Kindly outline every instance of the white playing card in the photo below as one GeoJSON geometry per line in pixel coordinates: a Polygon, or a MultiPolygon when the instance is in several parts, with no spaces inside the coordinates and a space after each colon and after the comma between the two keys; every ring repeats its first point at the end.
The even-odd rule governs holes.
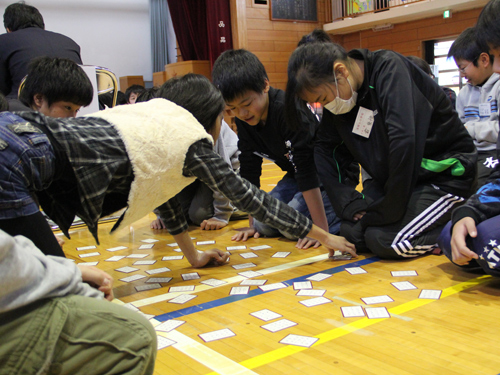
{"type": "Polygon", "coordinates": [[[390,318],[391,317],[389,313],[385,307],[376,307],[372,308],[368,307],[365,310],[367,316],[370,320],[371,319],[390,318]]]}
{"type": "Polygon", "coordinates": [[[127,308],[133,311],[139,311],[139,309],[131,303],[127,303],[123,305],[122,306],[127,308]]]}
{"type": "Polygon", "coordinates": [[[170,319],[156,326],[155,329],[156,331],[169,332],[177,328],[187,322],[178,320],[170,319]]]}
{"type": "Polygon", "coordinates": [[[282,315],[267,309],[263,309],[249,314],[255,317],[264,321],[268,321],[276,319],[282,317],[282,315]]]}
{"type": "Polygon", "coordinates": [[[119,247],[115,247],[107,249],[105,250],[112,252],[116,251],[123,250],[127,249],[129,247],[123,246],[117,246],[119,247]]]}
{"type": "Polygon", "coordinates": [[[87,250],[94,249],[98,248],[94,245],[90,245],[90,246],[81,247],[77,247],[76,250],[78,251],[82,251],[87,250]]]}
{"type": "Polygon", "coordinates": [[[247,268],[254,267],[257,265],[253,263],[245,263],[243,264],[233,265],[232,267],[237,270],[247,268]]]}
{"type": "Polygon", "coordinates": [[[176,247],[179,245],[176,243],[170,243],[168,244],[167,245],[167,246],[172,247],[176,247]]]}
{"type": "Polygon", "coordinates": [[[281,283],[276,283],[259,286],[260,289],[265,292],[278,289],[287,288],[287,285],[283,283],[279,282],[281,283]]]}
{"type": "Polygon", "coordinates": [[[407,281],[404,281],[400,282],[395,282],[391,283],[394,287],[401,291],[416,289],[418,289],[416,286],[411,283],[407,281]]]}
{"type": "Polygon", "coordinates": [[[364,317],[365,315],[363,308],[360,306],[345,306],[340,308],[342,313],[345,318],[356,317],[364,317]]]}
{"type": "Polygon", "coordinates": [[[368,305],[373,304],[385,303],[394,301],[392,298],[387,295],[383,295],[381,296],[365,297],[360,299],[364,302],[364,303],[368,305]]]}
{"type": "Polygon", "coordinates": [[[148,283],[167,283],[171,281],[172,279],[172,277],[158,277],[154,278],[150,278],[145,282],[148,283]]]}
{"type": "Polygon", "coordinates": [[[304,281],[302,282],[294,282],[293,285],[294,290],[307,289],[313,289],[311,281],[304,281]]]}
{"type": "Polygon", "coordinates": [[[78,263],[78,265],[85,266],[95,266],[100,262],[96,261],[94,262],[86,262],[78,263]]]}
{"type": "Polygon", "coordinates": [[[139,248],[137,249],[141,250],[148,249],[152,249],[154,246],[154,244],[146,244],[139,246],[139,248]]]}
{"type": "Polygon", "coordinates": [[[290,334],[278,342],[280,343],[288,345],[293,345],[302,347],[306,347],[308,348],[312,346],[315,342],[319,340],[319,338],[305,336],[290,334]]]}
{"type": "Polygon", "coordinates": [[[250,286],[245,286],[241,287],[241,286],[239,287],[232,287],[229,294],[232,295],[247,295],[249,291],[250,286]]]}
{"type": "Polygon", "coordinates": [[[239,254],[241,257],[246,259],[249,258],[254,258],[258,257],[258,255],[252,252],[249,252],[245,253],[239,254]]]}
{"type": "Polygon", "coordinates": [[[211,278],[213,279],[208,279],[200,282],[200,283],[208,285],[214,287],[220,286],[228,283],[225,281],[215,279],[211,278]]]}
{"type": "Polygon", "coordinates": [[[205,241],[200,241],[196,242],[196,245],[200,246],[201,245],[209,245],[214,244],[217,242],[214,240],[209,240],[205,241]]]}
{"type": "Polygon", "coordinates": [[[328,278],[332,276],[331,274],[319,273],[316,274],[311,276],[307,278],[307,280],[316,281],[321,281],[328,278]]]}
{"type": "Polygon", "coordinates": [[[140,269],[131,267],[125,266],[127,267],[122,267],[114,270],[116,271],[126,273],[135,272],[133,271],[137,271],[140,269]]]}
{"type": "Polygon", "coordinates": [[[226,327],[225,329],[215,331],[202,334],[199,334],[199,337],[206,342],[209,342],[226,338],[234,336],[236,336],[236,334],[226,327]]]}
{"type": "Polygon", "coordinates": [[[136,286],[135,288],[138,292],[148,290],[161,288],[162,287],[161,284],[157,283],[149,283],[151,284],[136,286]]]}
{"type": "Polygon", "coordinates": [[[262,280],[244,279],[240,284],[240,285],[245,286],[259,286],[263,285],[268,281],[266,280],[262,280]]]}
{"type": "Polygon", "coordinates": [[[240,245],[236,246],[230,246],[226,247],[226,250],[229,251],[243,250],[247,248],[245,245],[240,245]]]}
{"type": "Polygon", "coordinates": [[[349,268],[345,268],[345,272],[346,271],[352,275],[358,274],[362,274],[367,273],[367,271],[360,267],[347,267],[349,268]]]}
{"type": "Polygon", "coordinates": [[[143,275],[135,274],[137,275],[132,275],[118,280],[125,282],[131,282],[147,277],[143,275]]]}
{"type": "Polygon", "coordinates": [[[254,271],[246,271],[238,273],[238,275],[248,278],[256,277],[258,276],[262,276],[262,273],[261,273],[254,271]]]}
{"type": "Polygon", "coordinates": [[[166,256],[162,257],[163,262],[164,261],[175,260],[179,260],[183,259],[183,255],[179,255],[177,256],[166,256]]]}
{"type": "Polygon", "coordinates": [[[271,256],[274,258],[285,258],[292,252],[277,252],[271,256]]]}
{"type": "Polygon", "coordinates": [[[194,285],[190,285],[188,286],[178,286],[170,287],[169,291],[170,293],[179,292],[188,292],[196,290],[194,285]]]}
{"type": "Polygon", "coordinates": [[[98,252],[91,252],[93,253],[80,254],[79,257],[84,258],[93,256],[97,256],[101,254],[98,252]]]}
{"type": "Polygon", "coordinates": [[[394,277],[399,277],[414,276],[418,276],[417,272],[415,270],[411,270],[409,271],[391,271],[391,275],[394,277]]]}
{"type": "Polygon", "coordinates": [[[167,338],[160,335],[158,335],[157,338],[157,350],[160,350],[172,345],[176,344],[177,342],[167,338]]]}
{"type": "Polygon", "coordinates": [[[298,301],[302,304],[307,307],[310,307],[328,303],[332,302],[331,300],[325,297],[316,297],[318,298],[307,299],[309,300],[298,301]]]}
{"type": "Polygon", "coordinates": [[[258,245],[260,246],[254,246],[249,248],[254,251],[255,251],[267,249],[271,248],[271,246],[267,245],[258,245]]]}
{"type": "Polygon", "coordinates": [[[327,290],[315,289],[300,289],[296,294],[296,296],[312,296],[319,297],[324,295],[326,291],[327,290]]]}
{"type": "Polygon", "coordinates": [[[144,271],[149,274],[154,274],[166,272],[171,271],[169,268],[165,267],[154,269],[144,271]]]}
{"type": "Polygon", "coordinates": [[[147,239],[141,240],[141,242],[148,243],[154,243],[159,241],[160,240],[149,238],[151,239],[147,239]]]}
{"type": "Polygon", "coordinates": [[[442,292],[441,290],[436,290],[422,289],[420,293],[418,298],[425,299],[440,299],[442,292]]]}
{"type": "Polygon", "coordinates": [[[182,279],[185,281],[191,280],[198,279],[200,278],[199,274],[195,272],[192,273],[182,274],[181,275],[182,279]]]}
{"type": "Polygon", "coordinates": [[[297,325],[298,324],[294,322],[287,319],[280,319],[280,320],[261,326],[261,328],[263,328],[271,332],[275,332],[292,327],[293,326],[297,325]]]}
{"type": "Polygon", "coordinates": [[[139,260],[141,261],[137,261],[132,264],[134,265],[152,265],[156,263],[156,260],[139,260]]]}
{"type": "Polygon", "coordinates": [[[198,296],[194,295],[184,294],[185,295],[180,295],[172,299],[168,300],[168,302],[172,303],[181,304],[185,303],[197,297],[198,296]]]}
{"type": "Polygon", "coordinates": [[[183,251],[179,248],[174,248],[173,251],[176,252],[181,252],[183,251]]]}
{"type": "Polygon", "coordinates": [[[126,257],[129,258],[139,259],[147,257],[150,254],[146,254],[134,253],[135,254],[131,254],[126,257]]]}
{"type": "Polygon", "coordinates": [[[126,257],[124,256],[113,256],[109,258],[104,261],[111,262],[115,262],[120,260],[126,257]]]}

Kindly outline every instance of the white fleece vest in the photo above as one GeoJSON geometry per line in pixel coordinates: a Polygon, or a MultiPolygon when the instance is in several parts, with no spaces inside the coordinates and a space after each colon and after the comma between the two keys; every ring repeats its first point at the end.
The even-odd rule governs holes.
{"type": "Polygon", "coordinates": [[[116,128],[126,147],[127,153],[131,161],[134,177],[128,198],[128,208],[124,213],[118,227],[113,229],[120,229],[142,218],[154,209],[170,199],[195,180],[194,177],[183,177],[182,172],[187,151],[192,144],[202,139],[206,139],[213,143],[212,138],[190,112],[179,106],[164,99],[154,99],[147,102],[120,106],[93,114],[92,117],[100,117],[106,120],[116,128]]]}

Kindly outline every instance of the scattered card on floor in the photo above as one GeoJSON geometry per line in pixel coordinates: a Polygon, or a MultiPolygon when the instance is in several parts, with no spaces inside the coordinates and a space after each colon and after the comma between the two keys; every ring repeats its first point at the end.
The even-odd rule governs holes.
{"type": "Polygon", "coordinates": [[[364,302],[364,303],[368,305],[372,304],[376,304],[390,302],[394,302],[394,300],[392,298],[387,295],[383,295],[381,296],[365,297],[360,299],[364,302]]]}
{"type": "Polygon", "coordinates": [[[151,284],[136,286],[135,289],[139,292],[147,290],[162,288],[161,284],[157,283],[149,283],[151,284]]]}
{"type": "Polygon", "coordinates": [[[341,310],[342,314],[345,318],[358,317],[365,317],[364,309],[360,306],[343,306],[345,307],[341,307],[341,310]]]}
{"type": "Polygon", "coordinates": [[[394,287],[401,291],[409,290],[418,289],[416,286],[411,283],[407,281],[403,281],[401,282],[394,282],[390,284],[394,286],[394,287]]]}
{"type": "Polygon", "coordinates": [[[325,297],[316,297],[318,298],[307,299],[309,300],[298,301],[302,304],[307,307],[310,307],[324,304],[333,302],[331,300],[325,297]]]}
{"type": "Polygon", "coordinates": [[[154,327],[156,331],[169,332],[177,328],[187,322],[179,320],[170,319],[154,327]]]}
{"type": "Polygon", "coordinates": [[[172,279],[172,277],[158,277],[154,278],[150,278],[145,282],[148,283],[167,283],[171,281],[172,279]]]}
{"type": "Polygon", "coordinates": [[[139,250],[152,249],[154,246],[154,244],[146,244],[139,246],[138,250],[139,248],[139,250]]]}
{"type": "Polygon", "coordinates": [[[98,252],[91,252],[93,253],[80,254],[79,257],[84,258],[93,256],[97,256],[101,254],[98,252]]]}
{"type": "Polygon", "coordinates": [[[358,274],[362,274],[367,273],[367,271],[360,267],[347,267],[349,268],[345,268],[345,272],[346,271],[352,275],[358,274]]]}
{"type": "Polygon", "coordinates": [[[111,262],[115,262],[120,260],[126,257],[124,256],[113,256],[109,258],[104,261],[111,262]]]}
{"type": "Polygon", "coordinates": [[[267,245],[258,245],[260,246],[256,246],[250,247],[250,249],[255,251],[267,249],[271,248],[271,246],[267,245]]]}
{"type": "Polygon", "coordinates": [[[160,240],[149,238],[151,239],[147,239],[141,240],[141,242],[148,243],[154,243],[159,241],[160,240]]]}
{"type": "Polygon", "coordinates": [[[237,274],[239,275],[247,278],[258,277],[256,276],[261,276],[264,274],[254,271],[245,271],[237,274]]]}
{"type": "Polygon", "coordinates": [[[152,265],[156,263],[156,260],[140,260],[142,261],[137,261],[132,264],[134,265],[152,265]]]}
{"type": "Polygon", "coordinates": [[[116,251],[123,250],[127,249],[129,247],[123,246],[117,246],[119,247],[115,247],[107,249],[105,250],[112,252],[116,251]]]}
{"type": "Polygon", "coordinates": [[[326,291],[327,290],[315,289],[300,289],[296,294],[296,296],[311,296],[320,297],[324,295],[326,291]]]}
{"type": "Polygon", "coordinates": [[[182,279],[185,281],[191,280],[198,279],[200,278],[199,274],[195,272],[192,273],[182,274],[181,275],[182,279]]]}
{"type": "Polygon", "coordinates": [[[160,335],[157,335],[157,350],[160,350],[177,343],[177,342],[167,338],[160,335]]]}
{"type": "Polygon", "coordinates": [[[248,253],[243,253],[239,254],[241,257],[246,259],[249,258],[253,258],[258,257],[258,255],[252,252],[246,252],[248,253]]]}
{"type": "Polygon", "coordinates": [[[442,292],[441,290],[436,290],[422,289],[420,293],[418,298],[425,299],[440,299],[442,292]]]}
{"type": "Polygon", "coordinates": [[[330,256],[329,257],[330,260],[350,260],[352,259],[352,255],[347,253],[345,254],[344,254],[339,251],[335,251],[334,255],[330,256]]]}
{"type": "Polygon", "coordinates": [[[176,247],[179,245],[176,243],[169,243],[171,244],[167,244],[167,246],[172,247],[176,247]]]}
{"type": "Polygon", "coordinates": [[[209,240],[205,241],[200,241],[196,242],[196,245],[200,246],[201,245],[209,245],[214,244],[217,242],[214,240],[209,240]]]}
{"type": "Polygon", "coordinates": [[[247,295],[249,292],[249,286],[241,286],[239,287],[232,287],[229,294],[232,295],[247,295]]]}
{"type": "Polygon", "coordinates": [[[114,270],[116,271],[126,273],[128,273],[140,270],[137,268],[135,268],[127,266],[126,267],[122,267],[114,270]]]}
{"type": "Polygon", "coordinates": [[[262,326],[260,327],[274,333],[275,332],[292,327],[293,326],[297,325],[298,324],[294,322],[287,319],[281,319],[279,320],[262,326]]]}
{"type": "Polygon", "coordinates": [[[81,247],[77,247],[76,250],[78,251],[82,251],[87,250],[94,249],[98,248],[94,245],[90,245],[90,246],[81,247]]]}
{"type": "Polygon", "coordinates": [[[138,308],[131,303],[127,303],[123,305],[122,306],[127,308],[133,311],[139,311],[139,308],[138,308]]]}
{"type": "Polygon", "coordinates": [[[237,335],[229,329],[225,328],[220,330],[215,331],[202,334],[199,334],[199,337],[206,342],[209,342],[235,336],[237,335]]]}
{"type": "Polygon", "coordinates": [[[242,264],[234,265],[232,266],[233,268],[238,270],[241,269],[247,268],[254,267],[257,265],[253,263],[244,263],[242,264]]]}
{"type": "Polygon", "coordinates": [[[135,274],[137,275],[132,275],[118,280],[125,282],[131,282],[147,277],[143,275],[135,274]]]}
{"type": "Polygon", "coordinates": [[[131,254],[126,257],[129,258],[139,259],[147,257],[150,254],[146,254],[134,253],[135,254],[131,254]]]}
{"type": "Polygon", "coordinates": [[[375,307],[371,308],[366,306],[365,311],[367,316],[370,320],[371,319],[390,318],[391,317],[388,311],[385,307],[375,307]]]}
{"type": "Polygon", "coordinates": [[[321,281],[326,279],[332,276],[331,274],[319,273],[316,274],[311,276],[307,278],[307,280],[316,281],[321,281]]]}
{"type": "Polygon", "coordinates": [[[260,286],[264,285],[267,281],[268,280],[262,280],[244,279],[240,284],[240,285],[245,286],[260,286]]]}
{"type": "Polygon", "coordinates": [[[280,343],[288,345],[293,345],[302,347],[306,347],[308,348],[312,346],[315,342],[319,340],[319,338],[305,336],[290,334],[278,342],[280,343]]]}
{"type": "Polygon", "coordinates": [[[163,262],[164,261],[175,260],[179,260],[183,259],[183,255],[179,255],[177,256],[166,256],[162,257],[163,262]]]}
{"type": "Polygon", "coordinates": [[[180,295],[172,299],[168,300],[168,302],[173,303],[179,304],[183,304],[197,297],[196,295],[182,294],[184,295],[180,295]]]}
{"type": "Polygon", "coordinates": [[[227,252],[228,251],[245,250],[247,247],[244,245],[240,245],[236,246],[230,246],[226,247],[227,252]]]}
{"type": "Polygon", "coordinates": [[[212,278],[213,279],[208,279],[200,282],[200,283],[214,287],[217,287],[228,283],[225,281],[220,280],[212,278]]]}
{"type": "Polygon", "coordinates": [[[313,289],[311,281],[303,281],[301,282],[294,282],[293,285],[294,290],[307,289],[313,289]]]}
{"type": "Polygon", "coordinates": [[[285,258],[292,253],[290,252],[277,252],[271,256],[274,258],[285,258]]]}
{"type": "Polygon", "coordinates": [[[170,287],[169,292],[169,293],[180,292],[188,292],[196,290],[194,285],[190,285],[188,286],[176,286],[170,287]]]}
{"type": "Polygon", "coordinates": [[[414,276],[418,276],[417,272],[415,270],[411,270],[409,271],[391,271],[391,275],[394,277],[399,277],[414,276]]]}
{"type": "Polygon", "coordinates": [[[86,262],[78,263],[78,265],[85,266],[94,266],[98,265],[99,262],[97,261],[93,262],[86,262]]]}
{"type": "Polygon", "coordinates": [[[282,317],[282,315],[267,309],[263,309],[249,314],[255,317],[264,321],[268,321],[276,319],[282,317]]]}
{"type": "Polygon", "coordinates": [[[281,283],[276,283],[259,286],[260,289],[265,292],[279,289],[286,288],[287,288],[287,285],[283,283],[279,282],[281,283]]]}
{"type": "Polygon", "coordinates": [[[171,271],[169,268],[165,267],[154,269],[144,271],[149,274],[154,274],[166,272],[171,271]]]}

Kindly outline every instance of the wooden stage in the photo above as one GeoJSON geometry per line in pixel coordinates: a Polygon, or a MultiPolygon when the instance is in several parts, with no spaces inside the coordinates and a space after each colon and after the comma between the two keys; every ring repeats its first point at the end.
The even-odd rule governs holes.
{"type": "MultiPolygon", "coordinates": [[[[500,325],[496,320],[500,306],[500,281],[487,276],[467,273],[452,264],[443,256],[432,255],[405,261],[384,261],[365,253],[353,260],[329,261],[324,248],[297,250],[294,242],[276,238],[252,239],[244,243],[231,243],[231,236],[237,229],[247,226],[247,220],[237,221],[218,231],[201,231],[193,226],[189,233],[199,241],[215,240],[217,244],[196,246],[200,250],[242,245],[247,248],[231,251],[230,264],[215,268],[193,269],[186,260],[162,260],[163,257],[178,256],[182,254],[174,250],[173,239],[166,230],[156,231],[148,228],[155,215],[151,214],[129,228],[114,235],[108,235],[113,223],[100,224],[99,236],[101,244],[95,249],[77,251],[76,247],[96,245],[86,227],[72,229],[64,249],[68,257],[80,262],[98,262],[97,266],[115,277],[115,303],[133,304],[145,314],[154,315],[153,326],[172,319],[183,323],[169,332],[157,332],[176,343],[158,351],[155,374],[299,375],[328,374],[441,374],[500,374],[499,338],[500,325]],[[352,307],[344,313],[388,313],[390,318],[344,317],[341,307],[352,307]],[[248,294],[230,295],[230,291],[244,293],[245,286],[239,285],[246,280],[265,280],[264,286],[248,285],[248,294]],[[391,275],[392,271],[416,271],[416,275],[396,276],[391,275]],[[150,239],[158,240],[151,249],[138,249],[150,239]],[[219,339],[217,334],[203,335],[220,330],[233,336],[219,339]],[[136,261],[156,260],[152,265],[134,265],[136,261]],[[128,266],[139,270],[128,273],[115,271],[128,266]],[[143,276],[135,281],[126,282],[119,280],[136,275],[143,276]],[[169,291],[173,287],[191,287],[195,290],[169,291]],[[268,249],[250,250],[250,246],[269,245],[268,249]],[[270,310],[261,319],[250,314],[270,310]],[[161,283],[146,283],[151,278],[163,278],[161,283]],[[249,263],[255,264],[238,270],[232,267],[249,263]],[[126,256],[118,261],[106,261],[113,256],[126,256]],[[273,257],[277,252],[291,253],[285,257],[273,257]],[[164,267],[169,269],[159,273],[146,273],[164,267]],[[290,327],[272,332],[272,327],[284,327],[288,323],[290,327]],[[132,254],[145,254],[143,258],[126,257],[132,254]],[[150,285],[158,288],[140,291],[142,287],[150,285]],[[273,284],[281,289],[262,290],[273,284]],[[261,327],[277,321],[282,321],[266,329],[261,327]],[[100,255],[80,257],[94,251],[100,255]],[[284,338],[292,340],[290,344],[280,343],[284,338]],[[322,304],[308,305],[312,299],[322,304]],[[120,245],[127,249],[111,251],[120,245]],[[238,274],[249,271],[261,273],[257,274],[238,274]],[[250,252],[256,257],[244,258],[250,252]],[[314,289],[298,289],[310,286],[314,289]]],[[[282,174],[275,165],[266,165],[261,188],[269,191],[282,174]]],[[[173,327],[169,322],[166,329],[173,327]]]]}

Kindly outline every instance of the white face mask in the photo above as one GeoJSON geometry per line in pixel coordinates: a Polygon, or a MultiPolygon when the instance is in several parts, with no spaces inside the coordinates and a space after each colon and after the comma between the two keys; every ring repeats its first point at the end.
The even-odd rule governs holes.
{"type": "Polygon", "coordinates": [[[346,100],[340,98],[336,76],[334,75],[335,82],[337,93],[337,97],[332,101],[323,106],[332,113],[336,115],[344,114],[349,112],[355,107],[358,93],[354,92],[350,83],[348,79],[346,79],[351,89],[352,95],[350,99],[346,100]]]}

